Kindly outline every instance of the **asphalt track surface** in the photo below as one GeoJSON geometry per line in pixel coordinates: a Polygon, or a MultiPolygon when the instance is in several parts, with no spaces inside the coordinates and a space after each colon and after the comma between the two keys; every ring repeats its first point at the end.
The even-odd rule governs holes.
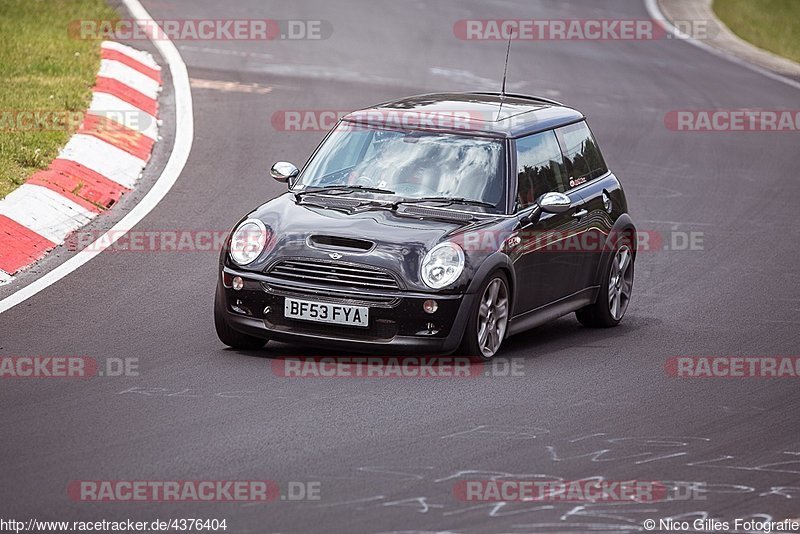
{"type": "MultiPolygon", "coordinates": [[[[570,316],[508,340],[502,356],[523,366],[524,376],[465,379],[286,379],[272,373],[271,357],[320,351],[275,343],[253,353],[225,349],[214,334],[211,307],[217,264],[216,253],[104,253],[54,285],[0,316],[0,355],[86,355],[98,358],[138,358],[140,376],[78,380],[3,380],[0,384],[0,510],[4,518],[99,519],[228,518],[228,532],[638,532],[645,518],[783,518],[800,516],[800,402],[797,379],[679,379],[664,373],[666,358],[681,355],[797,355],[800,305],[797,207],[800,202],[796,133],[690,133],[667,130],[662,119],[672,109],[797,108],[798,91],[678,40],[625,42],[517,42],[512,47],[509,86],[514,91],[554,97],[586,112],[611,169],[623,180],[632,214],[641,229],[672,235],[701,232],[700,250],[661,250],[638,254],[633,301],[620,328],[588,330],[570,316]],[[457,480],[489,477],[690,481],[700,488],[693,499],[650,503],[463,503],[453,496],[457,480]],[[197,480],[320,481],[320,501],[264,503],[94,503],[70,501],[66,489],[71,480],[197,480]]],[[[445,90],[497,90],[505,43],[460,41],[453,36],[453,22],[466,18],[649,18],[639,0],[570,2],[462,1],[217,2],[180,0],[143,3],[154,18],[232,18],[319,19],[331,22],[334,34],[324,41],[178,43],[192,79],[234,82],[230,88],[194,82],[195,141],[183,174],[167,197],[137,226],[138,230],[225,230],[251,207],[284,191],[267,176],[276,159],[303,163],[323,133],[277,131],[269,121],[275,111],[290,109],[353,109],[408,94],[445,90]],[[272,88],[269,92],[230,90],[251,84],[272,88]]]]}

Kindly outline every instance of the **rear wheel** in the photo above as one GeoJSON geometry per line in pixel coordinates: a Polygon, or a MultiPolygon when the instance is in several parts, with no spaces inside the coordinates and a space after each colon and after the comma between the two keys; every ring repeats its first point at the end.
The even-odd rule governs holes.
{"type": "Polygon", "coordinates": [[[238,349],[258,349],[263,347],[267,342],[267,340],[248,335],[237,331],[230,327],[225,317],[224,305],[221,293],[221,287],[216,292],[214,306],[214,322],[217,335],[221,342],[230,347],[238,349]]]}
{"type": "Polygon", "coordinates": [[[508,284],[506,277],[499,271],[489,276],[479,292],[479,298],[471,312],[462,342],[461,351],[470,356],[477,356],[485,360],[491,359],[498,351],[504,339],[507,330],[510,307],[508,284]]]}
{"type": "Polygon", "coordinates": [[[595,303],[581,309],[576,312],[577,319],[585,326],[594,327],[610,327],[618,325],[626,311],[631,297],[634,274],[634,257],[630,244],[624,240],[617,248],[605,268],[603,279],[605,283],[601,286],[600,293],[595,303]]]}

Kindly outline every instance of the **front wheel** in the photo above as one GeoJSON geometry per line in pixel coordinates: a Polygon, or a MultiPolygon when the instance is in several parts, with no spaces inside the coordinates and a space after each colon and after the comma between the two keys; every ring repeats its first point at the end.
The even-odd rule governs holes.
{"type": "Polygon", "coordinates": [[[504,339],[507,330],[510,307],[508,284],[506,277],[499,271],[489,276],[478,293],[479,298],[472,310],[468,321],[461,347],[462,352],[469,356],[477,356],[484,360],[490,360],[498,351],[504,339]]]}
{"type": "Polygon", "coordinates": [[[634,257],[630,245],[624,241],[617,249],[606,266],[603,279],[605,283],[601,286],[599,295],[595,303],[576,311],[576,317],[584,326],[595,327],[610,327],[618,325],[626,312],[631,297],[634,274],[634,257]]]}
{"type": "Polygon", "coordinates": [[[226,320],[223,299],[221,293],[221,288],[218,288],[215,295],[214,310],[214,322],[217,335],[221,342],[230,347],[237,349],[258,349],[263,347],[267,342],[267,340],[244,334],[231,328],[226,320]]]}

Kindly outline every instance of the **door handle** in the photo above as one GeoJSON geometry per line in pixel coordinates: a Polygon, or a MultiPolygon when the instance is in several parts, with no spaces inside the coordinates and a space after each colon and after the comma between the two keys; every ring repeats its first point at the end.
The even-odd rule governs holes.
{"type": "Polygon", "coordinates": [[[586,215],[587,215],[588,211],[584,209],[581,209],[573,214],[573,218],[580,218],[586,215]]]}

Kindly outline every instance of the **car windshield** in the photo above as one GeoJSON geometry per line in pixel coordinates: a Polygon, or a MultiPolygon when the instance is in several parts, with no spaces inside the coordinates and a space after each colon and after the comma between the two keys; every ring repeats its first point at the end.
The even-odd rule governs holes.
{"type": "Polygon", "coordinates": [[[420,199],[429,197],[441,200],[454,199],[459,203],[458,209],[474,209],[500,211],[503,205],[505,191],[504,176],[505,149],[502,140],[432,132],[380,129],[343,122],[339,124],[320,147],[294,186],[294,190],[312,189],[321,187],[352,186],[352,193],[392,195],[404,199],[420,199]]]}

